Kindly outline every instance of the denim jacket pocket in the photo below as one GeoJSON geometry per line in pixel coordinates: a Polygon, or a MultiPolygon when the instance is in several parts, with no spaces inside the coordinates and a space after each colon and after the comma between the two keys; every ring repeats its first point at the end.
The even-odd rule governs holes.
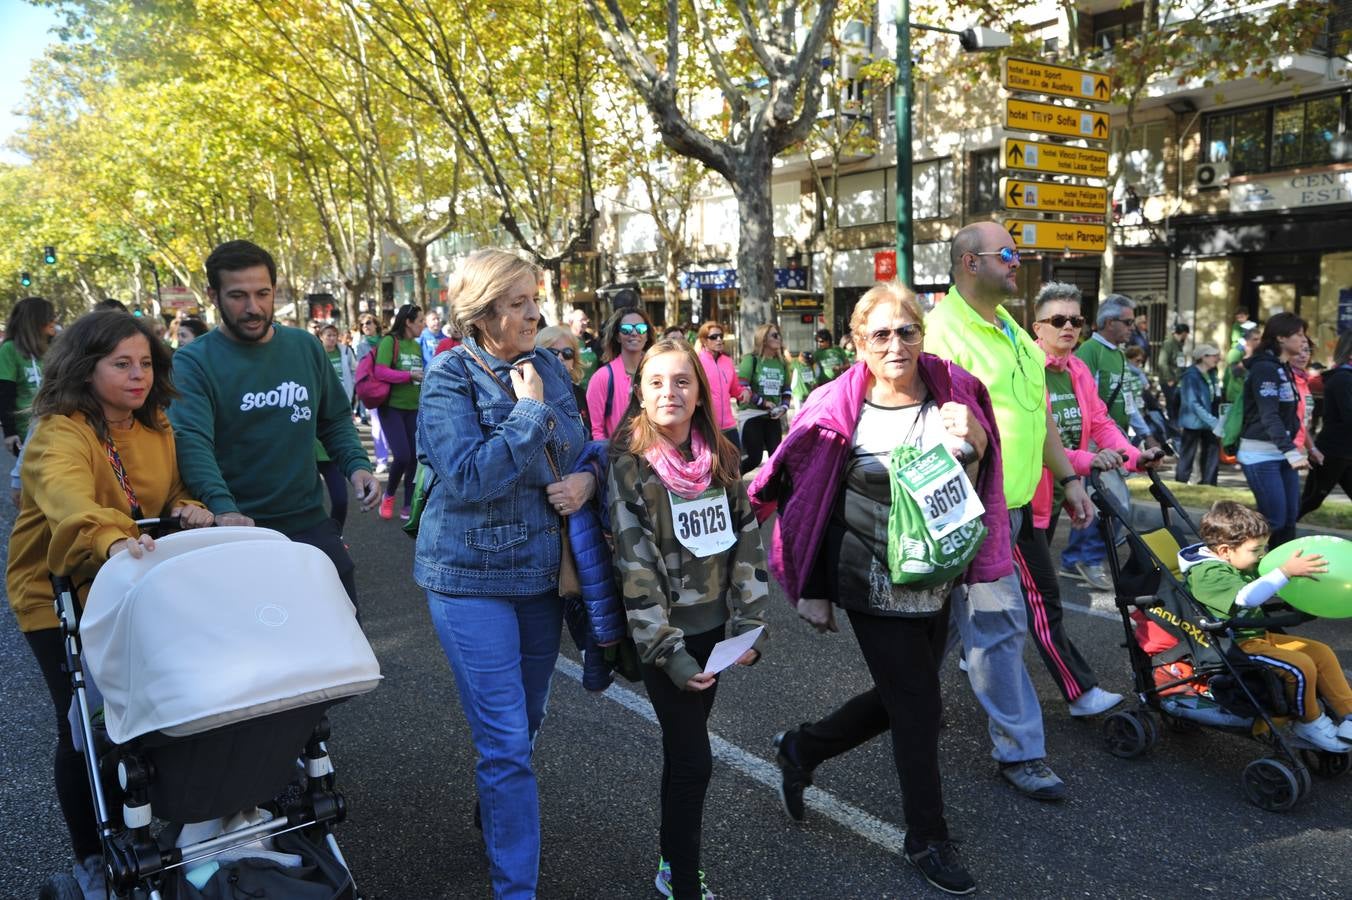
{"type": "Polygon", "coordinates": [[[513,547],[526,541],[528,532],[526,524],[521,522],[496,526],[468,529],[465,533],[467,545],[478,550],[497,552],[513,547]]]}
{"type": "Polygon", "coordinates": [[[510,400],[493,400],[480,403],[478,410],[480,423],[486,432],[491,433],[511,416],[515,406],[514,402],[510,400]]]}

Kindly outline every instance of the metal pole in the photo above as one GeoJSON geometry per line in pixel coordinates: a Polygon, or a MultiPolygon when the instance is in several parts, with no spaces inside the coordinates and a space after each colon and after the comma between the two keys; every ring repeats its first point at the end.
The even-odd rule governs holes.
{"type": "Polygon", "coordinates": [[[897,0],[895,16],[897,77],[895,82],[896,164],[896,278],[908,287],[913,285],[912,200],[912,139],[911,116],[912,74],[910,41],[909,0],[897,0]]]}

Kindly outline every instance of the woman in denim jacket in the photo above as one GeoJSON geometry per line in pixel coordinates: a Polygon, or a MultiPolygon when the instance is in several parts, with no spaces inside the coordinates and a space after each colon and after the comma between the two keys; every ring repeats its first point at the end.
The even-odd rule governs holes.
{"type": "Polygon", "coordinates": [[[427,500],[417,539],[413,577],[427,593],[432,620],[451,665],[478,755],[476,782],[494,898],[534,898],[540,849],[537,785],[531,763],[532,744],[541,725],[561,635],[562,603],[559,597],[560,534],[567,517],[593,496],[597,477],[588,471],[569,475],[586,438],[568,373],[552,353],[535,354],[538,270],[530,263],[504,251],[486,250],[472,254],[457,274],[450,293],[453,316],[466,341],[434,361],[423,384],[416,437],[421,459],[432,467],[439,479],[427,500]]]}

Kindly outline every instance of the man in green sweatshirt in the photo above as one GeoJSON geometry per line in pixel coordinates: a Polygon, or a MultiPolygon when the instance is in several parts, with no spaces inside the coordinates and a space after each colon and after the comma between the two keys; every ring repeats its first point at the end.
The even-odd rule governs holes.
{"type": "Polygon", "coordinates": [[[222,525],[257,525],[278,530],[293,540],[315,546],[331,558],[352,602],[356,603],[354,566],[335,523],[324,510],[324,489],[314,461],[316,438],[352,484],[364,511],[374,507],[381,492],[351,419],[346,395],[319,342],[302,330],[273,324],[276,265],[264,249],[244,240],[220,244],[206,260],[208,295],[217,307],[222,325],[175,353],[174,377],[179,396],[167,413],[175,432],[179,469],[190,492],[204,503],[222,525]]]}

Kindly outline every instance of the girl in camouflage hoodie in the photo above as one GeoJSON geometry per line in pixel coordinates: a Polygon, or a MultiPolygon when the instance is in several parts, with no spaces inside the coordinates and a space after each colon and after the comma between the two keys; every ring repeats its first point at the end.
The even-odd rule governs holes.
{"type": "MultiPolygon", "coordinates": [[[[702,809],[713,766],[706,724],[716,693],[716,676],[702,672],[715,645],[729,632],[733,637],[764,625],[768,578],[759,529],[740,478],[738,450],[716,428],[709,385],[694,351],[684,341],[663,339],[646,352],[633,383],[640,410],[620,427],[612,442],[608,492],[615,543],[614,559],[632,637],[639,652],[644,683],[663,732],[663,770],[659,868],[655,883],[663,895],[681,900],[708,896],[699,868],[702,809]]],[[[765,631],[736,662],[744,667],[759,659],[765,631]]]]}

